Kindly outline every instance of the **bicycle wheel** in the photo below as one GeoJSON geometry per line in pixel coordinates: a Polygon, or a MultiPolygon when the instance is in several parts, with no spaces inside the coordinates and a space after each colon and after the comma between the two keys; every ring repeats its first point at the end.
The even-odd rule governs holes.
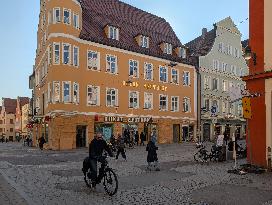
{"type": "Polygon", "coordinates": [[[90,175],[90,170],[87,170],[89,171],[85,173],[84,176],[84,180],[87,186],[87,187],[92,188],[92,181],[90,175]]]}
{"type": "Polygon", "coordinates": [[[197,152],[194,156],[194,160],[198,162],[204,162],[205,161],[204,158],[203,154],[202,154],[199,152],[197,152]]]}
{"type": "Polygon", "coordinates": [[[103,182],[104,188],[106,192],[109,196],[112,196],[117,193],[118,187],[118,181],[117,176],[111,168],[107,168],[105,171],[104,176],[104,180],[103,182]]]}

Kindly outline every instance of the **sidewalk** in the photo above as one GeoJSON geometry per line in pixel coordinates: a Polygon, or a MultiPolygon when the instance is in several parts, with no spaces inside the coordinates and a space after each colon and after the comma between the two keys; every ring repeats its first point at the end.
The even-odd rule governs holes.
{"type": "Polygon", "coordinates": [[[10,185],[4,178],[0,173],[0,204],[3,205],[27,205],[27,202],[18,194],[14,188],[10,186],[10,185]]]}

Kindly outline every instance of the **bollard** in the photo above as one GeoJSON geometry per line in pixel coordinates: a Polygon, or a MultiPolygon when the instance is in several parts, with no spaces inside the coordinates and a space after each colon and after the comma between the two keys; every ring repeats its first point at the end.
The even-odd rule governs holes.
{"type": "Polygon", "coordinates": [[[271,172],[271,147],[268,147],[267,157],[268,161],[268,171],[271,172]]]}

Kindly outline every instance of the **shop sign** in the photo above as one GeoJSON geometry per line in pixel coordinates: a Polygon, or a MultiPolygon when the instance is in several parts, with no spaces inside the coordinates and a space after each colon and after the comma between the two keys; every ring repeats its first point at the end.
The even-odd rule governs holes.
{"type": "Polygon", "coordinates": [[[133,118],[128,118],[128,122],[131,123],[141,123],[139,122],[144,123],[145,123],[149,122],[150,118],[151,117],[135,117],[133,118]]]}
{"type": "Polygon", "coordinates": [[[167,91],[167,87],[165,86],[158,85],[154,84],[144,84],[144,87],[147,89],[153,89],[159,91],[167,91]]]}
{"type": "Polygon", "coordinates": [[[123,117],[115,116],[106,116],[104,119],[105,122],[123,122],[123,117]]]}

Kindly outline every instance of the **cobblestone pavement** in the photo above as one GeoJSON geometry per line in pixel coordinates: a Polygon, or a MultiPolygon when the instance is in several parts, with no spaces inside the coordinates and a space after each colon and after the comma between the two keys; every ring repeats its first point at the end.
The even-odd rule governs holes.
{"type": "MultiPolygon", "coordinates": [[[[83,149],[68,151],[41,151],[34,148],[24,147],[20,144],[12,143],[4,144],[0,143],[0,182],[0,204],[14,204],[10,201],[10,197],[14,198],[17,204],[21,205],[28,204],[32,205],[41,204],[51,205],[74,204],[114,205],[121,204],[149,204],[167,205],[194,204],[199,205],[216,204],[259,205],[263,204],[267,205],[272,204],[272,174],[268,173],[258,175],[252,174],[248,174],[241,176],[227,173],[227,170],[232,169],[233,162],[198,164],[193,161],[193,155],[196,151],[194,144],[185,144],[159,145],[158,153],[161,171],[157,172],[146,172],[146,154],[145,147],[138,147],[134,149],[126,149],[127,161],[110,159],[110,166],[115,169],[119,180],[119,189],[117,194],[110,198],[105,192],[102,185],[98,185],[96,190],[91,190],[85,186],[81,170],[83,160],[88,154],[87,149],[83,149]]],[[[246,162],[243,160],[239,160],[239,165],[246,162]]]]}

